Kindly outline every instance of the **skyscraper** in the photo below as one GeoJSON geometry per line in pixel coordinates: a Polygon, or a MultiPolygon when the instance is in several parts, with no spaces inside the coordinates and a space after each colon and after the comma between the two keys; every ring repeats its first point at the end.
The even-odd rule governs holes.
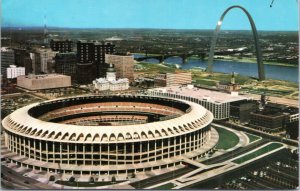
{"type": "Polygon", "coordinates": [[[93,41],[89,41],[81,40],[77,42],[77,58],[79,63],[92,63],[96,65],[97,71],[97,77],[104,77],[107,68],[107,64],[105,64],[105,54],[113,54],[115,51],[115,45],[112,44],[107,42],[107,43],[93,41]]]}
{"type": "Polygon", "coordinates": [[[94,79],[95,79],[96,73],[96,65],[92,63],[77,63],[76,66],[76,82],[79,84],[91,84],[94,79]]]}
{"type": "Polygon", "coordinates": [[[72,52],[67,52],[69,53],[57,53],[55,57],[55,72],[58,73],[68,75],[72,77],[71,79],[73,80],[75,76],[76,70],[76,64],[77,62],[76,53],[72,52]]]}
{"type": "Polygon", "coordinates": [[[15,65],[21,67],[25,67],[25,73],[26,75],[30,73],[32,73],[33,69],[32,65],[32,61],[30,55],[30,51],[29,51],[25,49],[20,48],[16,48],[14,49],[15,57],[15,65]]]}
{"type": "Polygon", "coordinates": [[[106,43],[95,43],[94,49],[95,51],[95,58],[94,62],[96,63],[97,67],[97,72],[99,77],[105,77],[106,71],[108,67],[107,63],[106,65],[105,54],[113,54],[115,51],[115,45],[112,44],[108,42],[106,43]]]}
{"type": "Polygon", "coordinates": [[[73,50],[73,44],[72,40],[66,39],[67,40],[51,39],[50,43],[50,47],[52,50],[53,51],[57,51],[61,53],[70,52],[74,51],[73,50]]]}
{"type": "MultiPolygon", "coordinates": [[[[42,48],[37,49],[35,50],[35,54],[39,54],[40,59],[40,63],[41,73],[50,73],[53,71],[48,69],[52,68],[47,65],[52,62],[49,61],[53,61],[54,58],[57,52],[52,51],[51,49],[42,47],[42,48]]],[[[38,74],[40,73],[36,73],[34,74],[38,74]]]]}
{"type": "Polygon", "coordinates": [[[115,66],[117,78],[127,78],[130,82],[134,81],[134,60],[133,56],[121,55],[115,55],[105,54],[105,60],[108,64],[112,64],[115,66]]]}
{"type": "Polygon", "coordinates": [[[77,43],[77,59],[79,63],[92,63],[94,61],[95,57],[94,42],[90,42],[85,40],[79,40],[77,43]]]}
{"type": "Polygon", "coordinates": [[[6,79],[7,75],[7,70],[5,70],[11,66],[9,65],[14,65],[15,63],[15,59],[14,50],[11,49],[6,47],[2,47],[1,50],[1,73],[6,79]]]}

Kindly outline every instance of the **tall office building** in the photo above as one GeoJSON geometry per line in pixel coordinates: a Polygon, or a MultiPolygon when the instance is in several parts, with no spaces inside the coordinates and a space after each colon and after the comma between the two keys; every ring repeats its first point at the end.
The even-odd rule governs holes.
{"type": "Polygon", "coordinates": [[[15,64],[18,66],[25,66],[25,62],[24,64],[25,58],[30,58],[29,52],[25,49],[19,48],[15,48],[14,51],[15,60],[15,64]]]}
{"type": "Polygon", "coordinates": [[[175,71],[175,73],[166,73],[166,86],[171,86],[182,85],[191,84],[192,82],[192,76],[191,72],[181,72],[175,71]]]}
{"type": "Polygon", "coordinates": [[[158,75],[157,76],[154,81],[156,86],[173,86],[182,85],[191,84],[192,82],[192,76],[191,72],[181,72],[175,71],[175,73],[162,73],[158,75]]]}
{"type": "Polygon", "coordinates": [[[113,54],[115,51],[115,45],[112,44],[107,42],[108,43],[102,43],[94,41],[89,41],[81,40],[77,42],[77,58],[79,63],[91,63],[95,64],[97,72],[97,77],[105,77],[106,71],[108,66],[107,65],[105,61],[105,54],[113,54]]]}
{"type": "Polygon", "coordinates": [[[95,51],[94,48],[94,42],[90,42],[85,40],[79,40],[77,43],[77,58],[79,63],[92,63],[94,60],[95,51]]]}
{"type": "Polygon", "coordinates": [[[44,48],[40,48],[36,50],[36,53],[39,54],[41,60],[40,61],[41,67],[40,65],[41,71],[41,73],[50,73],[53,71],[50,68],[52,67],[48,65],[52,63],[51,61],[53,61],[55,56],[57,52],[50,50],[52,49],[44,48]]]}
{"type": "Polygon", "coordinates": [[[1,50],[1,73],[6,79],[7,75],[7,68],[11,67],[10,66],[10,65],[14,65],[15,63],[15,59],[14,50],[6,47],[2,47],[1,50]]]}
{"type": "Polygon", "coordinates": [[[15,65],[21,67],[25,67],[25,73],[26,75],[30,73],[32,73],[33,70],[32,65],[32,61],[30,56],[30,52],[28,50],[20,48],[16,48],[14,49],[15,61],[15,65]]]}
{"type": "Polygon", "coordinates": [[[92,63],[77,63],[76,66],[76,77],[75,81],[79,84],[91,84],[94,79],[95,79],[96,73],[96,65],[92,63]]]}
{"type": "Polygon", "coordinates": [[[67,52],[69,53],[57,53],[55,57],[55,72],[58,73],[68,75],[72,77],[72,79],[74,79],[76,71],[76,64],[77,62],[76,53],[72,52],[67,52]]]}
{"type": "Polygon", "coordinates": [[[106,63],[108,63],[105,59],[105,54],[114,54],[115,50],[115,45],[112,44],[108,42],[106,43],[95,43],[95,58],[94,62],[96,63],[97,67],[97,72],[99,77],[105,77],[108,66],[106,63]]]}
{"type": "Polygon", "coordinates": [[[105,55],[105,60],[108,64],[112,64],[114,65],[116,70],[116,74],[117,78],[127,78],[130,82],[134,81],[134,60],[133,56],[116,55],[106,54],[105,55]]]}
{"type": "Polygon", "coordinates": [[[40,54],[35,52],[30,52],[30,57],[32,66],[32,70],[31,73],[34,74],[41,74],[41,61],[40,54]]]}
{"type": "Polygon", "coordinates": [[[77,41],[77,59],[78,63],[76,65],[76,82],[80,84],[85,84],[92,83],[92,80],[96,78],[97,76],[97,72],[96,74],[97,69],[95,64],[94,61],[95,53],[94,46],[94,42],[92,42],[84,40],[81,40],[77,41]]]}
{"type": "Polygon", "coordinates": [[[56,39],[51,39],[50,43],[50,47],[52,51],[57,51],[61,53],[72,52],[73,50],[73,41],[68,39],[64,40],[56,39]]]}

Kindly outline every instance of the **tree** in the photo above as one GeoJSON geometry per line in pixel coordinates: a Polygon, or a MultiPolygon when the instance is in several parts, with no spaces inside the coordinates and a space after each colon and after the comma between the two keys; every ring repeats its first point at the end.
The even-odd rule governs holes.
{"type": "Polygon", "coordinates": [[[93,177],[90,177],[89,181],[90,183],[94,183],[95,181],[93,177]]]}
{"type": "Polygon", "coordinates": [[[51,175],[49,178],[49,181],[55,181],[55,176],[51,175]]]}
{"type": "Polygon", "coordinates": [[[135,173],[132,173],[132,176],[130,177],[135,178],[136,177],[135,173]]]}
{"type": "Polygon", "coordinates": [[[71,178],[70,176],[69,182],[75,182],[75,178],[72,176],[71,178]]]}
{"type": "Polygon", "coordinates": [[[114,176],[112,176],[112,183],[115,183],[116,181],[116,177],[114,176]]]}

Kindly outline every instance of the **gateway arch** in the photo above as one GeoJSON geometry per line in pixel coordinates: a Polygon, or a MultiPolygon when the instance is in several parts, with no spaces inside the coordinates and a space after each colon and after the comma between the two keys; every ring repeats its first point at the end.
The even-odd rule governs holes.
{"type": "Polygon", "coordinates": [[[217,24],[211,44],[209,55],[208,65],[207,70],[208,72],[212,72],[212,67],[214,54],[216,42],[218,37],[223,20],[226,14],[232,9],[236,8],[240,9],[246,14],[251,25],[253,35],[255,43],[256,53],[258,68],[258,74],[259,80],[265,80],[265,75],[263,62],[261,49],[259,43],[257,31],[255,24],[251,16],[248,11],[244,8],[240,6],[231,6],[225,10],[217,24]]]}

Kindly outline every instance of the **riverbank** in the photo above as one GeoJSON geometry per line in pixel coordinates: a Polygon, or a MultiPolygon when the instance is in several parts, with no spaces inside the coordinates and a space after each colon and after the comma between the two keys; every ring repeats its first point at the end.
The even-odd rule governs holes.
{"type": "MultiPolygon", "coordinates": [[[[243,63],[251,63],[256,64],[257,62],[256,58],[240,58],[229,56],[221,56],[224,58],[214,58],[214,60],[222,61],[226,61],[231,62],[231,61],[243,63]]],[[[264,64],[267,65],[281,66],[288,67],[292,67],[296,68],[299,66],[297,65],[287,63],[277,62],[263,61],[264,64]]],[[[187,59],[200,60],[202,60],[198,57],[196,56],[192,56],[187,59]]],[[[149,56],[160,56],[160,54],[147,54],[149,56]]],[[[134,54],[143,55],[145,56],[146,54],[144,53],[131,53],[134,54]]],[[[206,61],[208,61],[208,58],[207,58],[203,60],[206,61]]]]}
{"type": "MultiPolygon", "coordinates": [[[[257,60],[256,59],[244,58],[240,59],[238,58],[233,57],[229,58],[219,59],[215,59],[213,60],[225,61],[229,61],[229,62],[231,61],[243,63],[250,63],[257,64],[257,60]]],[[[288,67],[292,67],[296,68],[299,66],[295,65],[286,63],[275,62],[263,61],[263,64],[268,65],[281,66],[288,67]]]]}
{"type": "MultiPolygon", "coordinates": [[[[240,92],[248,94],[264,95],[295,100],[299,100],[299,86],[297,83],[286,81],[280,80],[268,79],[263,81],[259,81],[247,76],[237,74],[235,78],[236,83],[240,85],[241,89],[240,92]]],[[[231,74],[212,72],[214,73],[210,73],[202,71],[198,71],[192,70],[192,79],[195,84],[204,85],[214,87],[216,87],[217,83],[222,82],[230,82],[231,78],[231,74]]]]}
{"type": "MultiPolygon", "coordinates": [[[[288,81],[280,80],[269,79],[262,81],[258,81],[255,79],[248,76],[238,74],[235,76],[235,80],[241,87],[241,92],[248,94],[254,94],[259,95],[264,94],[264,95],[277,97],[295,100],[299,100],[299,87],[298,83],[288,81]]],[[[176,69],[176,71],[192,71],[192,80],[195,85],[204,85],[212,87],[216,87],[218,82],[230,82],[231,78],[231,74],[225,73],[216,72],[210,73],[204,71],[189,69],[177,69],[171,66],[160,64],[146,63],[142,62],[136,64],[140,65],[143,69],[139,72],[144,72],[150,77],[155,77],[159,73],[174,73],[176,69]]]]}
{"type": "MultiPolygon", "coordinates": [[[[230,62],[234,62],[247,63],[251,63],[256,64],[257,62],[256,58],[240,58],[228,56],[224,56],[224,58],[214,58],[214,60],[230,62]]],[[[286,63],[277,62],[263,61],[263,64],[268,65],[280,66],[289,67],[297,68],[298,66],[299,65],[295,65],[286,63]]],[[[190,59],[197,60],[202,60],[198,57],[194,56],[188,58],[190,59]]],[[[208,61],[208,57],[207,59],[204,59],[204,61],[208,61]]]]}

